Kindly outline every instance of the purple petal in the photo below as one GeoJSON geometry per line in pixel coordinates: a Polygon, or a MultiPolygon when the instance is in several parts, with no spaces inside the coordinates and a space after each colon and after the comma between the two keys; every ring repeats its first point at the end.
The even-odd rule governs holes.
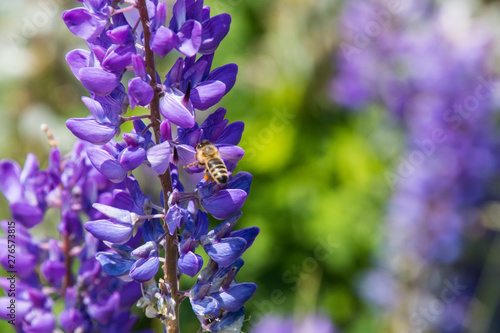
{"type": "MultiPolygon", "coordinates": [[[[120,298],[120,294],[117,292],[113,292],[106,301],[101,299],[106,296],[101,296],[98,301],[89,302],[88,307],[88,314],[94,319],[98,322],[103,325],[107,325],[113,318],[115,313],[119,311],[120,298]]],[[[105,294],[109,296],[109,292],[105,294]]]]}
{"type": "Polygon", "coordinates": [[[92,164],[100,173],[111,181],[117,183],[121,182],[126,176],[126,172],[119,163],[116,159],[107,152],[101,149],[93,148],[87,149],[87,154],[92,164]]]}
{"type": "Polygon", "coordinates": [[[200,22],[192,20],[187,20],[182,26],[177,34],[178,42],[176,47],[179,52],[188,57],[192,57],[197,54],[198,51],[202,42],[202,26],[200,22]]]}
{"type": "Polygon", "coordinates": [[[153,34],[150,43],[151,50],[161,56],[162,58],[166,56],[170,51],[174,49],[179,42],[178,36],[170,29],[162,26],[153,34]]]}
{"type": "Polygon", "coordinates": [[[202,199],[202,203],[207,212],[217,219],[222,220],[227,218],[242,208],[248,194],[244,191],[239,189],[223,189],[216,194],[207,198],[202,199]]]}
{"type": "Polygon", "coordinates": [[[230,287],[225,291],[218,294],[211,294],[219,303],[221,308],[228,311],[234,312],[240,309],[244,304],[247,301],[251,298],[257,289],[257,285],[253,283],[240,283],[230,287]]]}
{"type": "Polygon", "coordinates": [[[167,6],[165,2],[159,2],[156,9],[156,13],[154,19],[154,24],[153,26],[155,30],[162,26],[165,26],[165,24],[167,13],[167,6]]]}
{"type": "Polygon", "coordinates": [[[217,143],[217,147],[219,151],[221,156],[225,163],[228,170],[234,170],[238,161],[244,156],[244,150],[241,148],[237,146],[233,145],[220,145],[220,147],[217,143]]]}
{"type": "Polygon", "coordinates": [[[203,261],[202,257],[190,251],[189,252],[179,258],[178,263],[179,268],[181,272],[191,277],[194,277],[201,269],[203,265],[203,261]]]}
{"type": "Polygon", "coordinates": [[[65,23],[70,31],[77,36],[83,39],[88,40],[97,37],[105,28],[107,24],[108,20],[106,19],[102,19],[93,14],[84,8],[77,8],[69,10],[63,12],[62,18],[65,23]]]}
{"type": "Polygon", "coordinates": [[[226,188],[236,189],[240,189],[245,191],[248,195],[249,194],[251,182],[253,177],[250,173],[246,172],[240,172],[231,178],[226,186],[226,188]]]}
{"type": "Polygon", "coordinates": [[[131,255],[135,257],[146,258],[148,258],[154,256],[158,256],[158,246],[155,241],[148,241],[131,252],[131,255]]]}
{"type": "Polygon", "coordinates": [[[92,207],[103,214],[119,223],[126,224],[130,224],[130,226],[133,222],[130,211],[125,209],[122,209],[98,203],[93,203],[92,207]]]}
{"type": "Polygon", "coordinates": [[[167,120],[163,120],[160,125],[160,129],[161,137],[163,141],[172,140],[172,134],[170,121],[167,120]]]}
{"type": "Polygon", "coordinates": [[[219,242],[214,244],[208,244],[204,246],[204,248],[209,257],[223,267],[229,266],[238,258],[242,255],[246,247],[246,242],[243,238],[235,237],[225,238],[219,242]]]}
{"type": "MultiPolygon", "coordinates": [[[[195,148],[192,147],[188,145],[180,144],[182,145],[177,145],[177,154],[180,167],[181,166],[185,166],[194,162],[195,160],[195,156],[196,152],[195,148]]],[[[198,166],[187,168],[183,170],[185,170],[189,173],[194,173],[203,171],[203,169],[198,166]]]]}
{"type": "Polygon", "coordinates": [[[125,275],[127,276],[130,269],[135,260],[131,259],[124,258],[118,254],[114,253],[104,252],[98,252],[95,257],[101,265],[104,272],[109,275],[113,276],[117,276],[121,277],[125,275]]]}
{"type": "Polygon", "coordinates": [[[129,25],[122,25],[106,32],[106,34],[113,42],[115,44],[123,45],[128,43],[133,42],[134,37],[132,33],[131,28],[129,25]]]}
{"type": "Polygon", "coordinates": [[[211,142],[216,143],[219,137],[223,131],[228,122],[229,121],[224,119],[226,113],[226,109],[222,108],[218,108],[215,112],[209,115],[201,125],[200,127],[203,131],[202,140],[208,140],[211,142]]]}
{"type": "Polygon", "coordinates": [[[0,189],[7,200],[11,202],[14,202],[22,199],[23,191],[20,180],[21,172],[20,166],[15,161],[9,160],[2,160],[0,163],[0,189]]]}
{"type": "Polygon", "coordinates": [[[71,237],[71,238],[74,243],[80,243],[83,239],[83,226],[79,216],[78,211],[68,210],[62,214],[62,218],[58,226],[58,230],[62,235],[66,235],[71,237]]]}
{"type": "Polygon", "coordinates": [[[169,231],[170,235],[173,235],[176,229],[176,228],[181,227],[181,224],[183,219],[185,215],[185,209],[181,208],[176,204],[169,208],[165,218],[169,231]]]}
{"type": "Polygon", "coordinates": [[[89,67],[90,65],[90,60],[91,54],[89,51],[78,49],[70,51],[65,58],[69,65],[71,70],[75,76],[75,77],[79,78],[79,73],[80,69],[89,67]]]}
{"type": "Polygon", "coordinates": [[[123,244],[127,242],[132,236],[133,229],[132,225],[128,224],[114,223],[108,220],[97,220],[87,222],[84,227],[89,232],[95,237],[104,241],[108,241],[115,244],[123,244]]]}
{"type": "Polygon", "coordinates": [[[49,177],[49,181],[52,181],[54,186],[57,186],[60,182],[61,166],[61,156],[60,151],[56,148],[51,148],[49,155],[49,160],[47,168],[47,173],[49,177]]]}
{"type": "Polygon", "coordinates": [[[55,326],[55,320],[54,315],[50,312],[46,312],[38,309],[34,309],[34,310],[27,314],[24,319],[22,327],[23,327],[23,332],[44,333],[50,333],[54,332],[55,326]]]}
{"type": "MultiPolygon", "coordinates": [[[[134,133],[123,133],[122,136],[127,146],[128,144],[129,148],[136,148],[141,147],[143,146],[145,142],[145,138],[142,136],[138,134],[134,133]]],[[[140,126],[137,122],[142,120],[135,120],[134,126],[136,128],[135,124],[139,125],[135,130],[140,133],[144,129],[139,128],[143,126],[140,126]]]]}
{"type": "Polygon", "coordinates": [[[238,71],[238,65],[231,63],[212,70],[206,80],[215,80],[220,81],[224,83],[226,87],[225,93],[227,94],[232,88],[236,82],[236,78],[238,71]]]}
{"type": "MultiPolygon", "coordinates": [[[[109,95],[103,96],[95,95],[91,97],[101,103],[104,109],[107,109],[108,117],[113,118],[108,114],[114,114],[116,119],[121,115],[124,102],[127,97],[126,88],[120,83],[109,95]]],[[[116,121],[111,123],[117,123],[116,121]]]]}
{"type": "Polygon", "coordinates": [[[100,68],[90,67],[83,68],[79,71],[79,75],[77,78],[81,81],[85,88],[94,93],[101,95],[107,95],[113,91],[117,87],[120,82],[120,77],[113,73],[108,72],[100,68]]]}
{"type": "Polygon", "coordinates": [[[131,79],[128,83],[128,87],[130,107],[134,109],[136,105],[144,107],[148,105],[151,101],[154,95],[154,91],[152,87],[147,83],[140,78],[136,77],[131,79]]]}
{"type": "Polygon", "coordinates": [[[227,34],[229,32],[231,20],[231,16],[225,13],[223,14],[217,15],[205,21],[202,26],[203,31],[202,38],[203,41],[200,48],[199,52],[202,54],[209,54],[214,52],[217,48],[222,40],[227,34]]]}
{"type": "Polygon", "coordinates": [[[137,208],[134,201],[129,193],[122,190],[116,190],[113,194],[113,200],[111,204],[112,204],[114,208],[116,208],[141,214],[144,212],[140,212],[142,211],[136,212],[137,208]]]}
{"type": "MultiPolygon", "coordinates": [[[[38,264],[38,260],[37,256],[29,252],[23,247],[20,246],[16,248],[16,266],[17,274],[22,277],[30,275],[36,268],[38,264]]],[[[0,238],[0,261],[5,270],[12,270],[12,253],[8,253],[8,242],[7,238],[0,238]],[[9,263],[9,258],[11,260],[9,263]],[[11,255],[11,257],[8,256],[11,255]]],[[[32,247],[32,244],[27,245],[32,247]]],[[[16,239],[17,242],[17,236],[16,239]]]]}
{"type": "Polygon", "coordinates": [[[188,86],[189,82],[191,83],[191,87],[197,86],[201,82],[206,71],[208,65],[208,61],[202,58],[200,58],[195,64],[189,67],[183,72],[181,85],[180,88],[182,91],[186,91],[188,86]]]}
{"type": "MultiPolygon", "coordinates": [[[[21,324],[21,321],[27,313],[31,311],[33,307],[32,303],[30,301],[19,299],[15,299],[16,321],[16,327],[21,324]]],[[[9,317],[9,312],[3,309],[7,309],[11,304],[12,297],[8,297],[0,297],[0,307],[3,311],[0,311],[0,319],[8,321],[14,318],[9,317]]]]}
{"type": "Polygon", "coordinates": [[[207,237],[204,241],[204,245],[207,244],[215,243],[219,241],[224,237],[231,232],[237,222],[242,215],[242,212],[238,212],[234,214],[229,218],[215,227],[214,229],[207,233],[207,237]]]}
{"type": "Polygon", "coordinates": [[[64,295],[64,299],[66,308],[73,307],[75,307],[76,306],[78,301],[79,301],[79,296],[80,298],[79,291],[74,287],[68,286],[64,295]]]}
{"type": "Polygon", "coordinates": [[[66,121],[66,125],[74,135],[80,139],[90,142],[97,145],[106,143],[114,137],[117,131],[116,127],[106,124],[101,124],[97,122],[93,119],[85,118],[71,118],[66,121]]]}
{"type": "Polygon", "coordinates": [[[142,56],[137,54],[132,56],[132,63],[134,71],[136,77],[142,78],[144,80],[148,79],[147,78],[146,74],[145,63],[142,56]]]}
{"type": "Polygon", "coordinates": [[[186,128],[191,128],[195,123],[194,111],[189,102],[187,106],[183,105],[183,100],[184,96],[176,96],[171,93],[165,93],[164,98],[160,102],[160,110],[163,116],[169,120],[173,123],[181,127],[186,128]]]}
{"type": "Polygon", "coordinates": [[[118,157],[118,161],[125,171],[130,171],[135,169],[143,163],[146,158],[146,151],[141,147],[127,147],[121,152],[118,157]]]}
{"type": "MultiPolygon", "coordinates": [[[[17,244],[25,248],[31,247],[34,243],[28,230],[24,227],[20,225],[16,230],[16,240],[17,244]]],[[[11,228],[14,224],[14,222],[7,220],[1,220],[0,225],[5,234],[9,234],[9,225],[11,228]]],[[[1,286],[1,278],[0,280],[0,288],[1,286]]],[[[7,249],[7,246],[5,246],[4,249],[7,249]]],[[[3,238],[5,240],[8,238],[3,238]]],[[[0,242],[1,240],[2,238],[0,238],[0,242]]]]}
{"type": "Polygon", "coordinates": [[[209,221],[207,213],[200,211],[198,211],[196,215],[195,223],[196,225],[196,229],[195,229],[193,237],[196,239],[200,239],[202,236],[207,234],[209,229],[209,221]]]}
{"type": "Polygon", "coordinates": [[[106,13],[106,8],[109,4],[109,0],[83,0],[79,2],[84,2],[85,6],[93,12],[102,14],[106,13]]]}
{"type": "Polygon", "coordinates": [[[112,71],[121,71],[125,69],[125,67],[131,64],[132,58],[131,58],[136,52],[135,45],[112,45],[107,51],[104,59],[102,63],[102,67],[107,70],[112,71]]]}
{"type": "Polygon", "coordinates": [[[150,280],[158,272],[159,264],[159,258],[156,256],[145,259],[143,258],[136,261],[132,266],[130,270],[130,277],[137,281],[144,282],[150,280]]]}
{"type": "MultiPolygon", "coordinates": [[[[89,45],[93,55],[92,64],[96,63],[95,59],[99,65],[104,59],[107,49],[107,47],[109,47],[110,46],[101,42],[103,41],[98,40],[97,43],[101,43],[106,46],[106,48],[104,46],[98,45],[93,45],[91,42],[90,45],[89,45]]],[[[88,66],[90,67],[94,67],[93,64],[92,66],[88,66]]]]}
{"type": "Polygon", "coordinates": [[[208,315],[217,316],[220,310],[220,307],[218,303],[213,297],[209,296],[205,297],[201,300],[192,300],[191,303],[193,311],[197,316],[204,316],[208,315]]]}
{"type": "Polygon", "coordinates": [[[208,20],[210,17],[210,6],[203,6],[202,11],[202,17],[201,22],[208,20]]]}
{"type": "Polygon", "coordinates": [[[240,142],[244,128],[244,123],[240,121],[237,121],[232,123],[225,127],[221,134],[216,141],[217,144],[223,144],[236,145],[240,142]]]}
{"type": "Polygon", "coordinates": [[[130,176],[126,178],[126,185],[129,192],[135,203],[136,202],[139,206],[143,207],[146,202],[146,201],[150,202],[150,197],[145,195],[144,194],[141,189],[138,182],[137,181],[134,177],[130,176]]]}
{"type": "Polygon", "coordinates": [[[178,128],[176,141],[180,144],[182,144],[192,146],[196,146],[200,141],[202,134],[202,130],[199,129],[197,124],[191,128],[186,129],[184,128],[178,128]]]}
{"type": "Polygon", "coordinates": [[[75,309],[74,308],[70,308],[65,310],[60,314],[60,315],[58,319],[62,329],[67,332],[73,332],[79,327],[83,325],[83,317],[81,313],[75,309]]]}
{"type": "Polygon", "coordinates": [[[102,124],[112,124],[112,123],[108,117],[109,116],[113,116],[108,114],[107,109],[105,110],[100,102],[97,101],[88,97],[84,96],[83,98],[82,96],[82,101],[89,110],[96,121],[102,124]]]}
{"type": "MultiPolygon", "coordinates": [[[[142,297],[142,292],[140,284],[136,282],[132,282],[121,288],[120,299],[120,309],[133,309],[136,305],[137,301],[142,297]]],[[[134,316],[130,317],[127,310],[124,315],[129,318],[127,323],[128,327],[127,331],[141,332],[136,330],[132,330],[132,327],[137,319],[134,316]]],[[[142,331],[142,333],[152,333],[151,331],[142,331]]],[[[123,312],[121,315],[124,316],[123,312]]]]}
{"type": "Polygon", "coordinates": [[[173,16],[170,22],[169,28],[173,30],[177,31],[184,23],[186,19],[186,7],[185,0],[178,0],[174,4],[172,12],[173,12],[173,16]]]}
{"type": "Polygon", "coordinates": [[[155,241],[166,232],[163,228],[163,227],[159,221],[159,219],[150,219],[145,222],[142,227],[142,234],[143,238],[146,242],[149,241],[155,241]]]}
{"type": "Polygon", "coordinates": [[[191,1],[187,1],[186,6],[187,10],[186,15],[186,19],[192,19],[201,22],[203,22],[202,15],[202,11],[204,6],[204,2],[202,1],[197,1],[189,0],[191,1]]]}
{"type": "Polygon", "coordinates": [[[168,87],[172,87],[175,85],[180,83],[182,76],[184,62],[182,58],[178,58],[168,73],[165,77],[164,85],[168,87]]]}
{"type": "Polygon", "coordinates": [[[159,174],[164,174],[168,168],[171,156],[171,148],[169,142],[164,142],[148,149],[147,154],[147,158],[150,163],[154,171],[159,174]]]}
{"type": "Polygon", "coordinates": [[[200,110],[204,110],[214,105],[220,101],[224,95],[226,91],[226,87],[224,83],[220,81],[205,81],[200,84],[191,90],[191,95],[190,99],[192,102],[194,107],[200,110]]]}
{"type": "Polygon", "coordinates": [[[64,262],[53,260],[45,260],[40,267],[40,271],[43,277],[48,281],[50,285],[55,286],[59,284],[62,280],[65,274],[66,270],[64,262]]]}
{"type": "Polygon", "coordinates": [[[259,234],[260,230],[258,227],[249,227],[251,228],[247,228],[234,231],[230,233],[229,237],[239,237],[245,239],[246,243],[247,243],[245,249],[245,250],[249,248],[253,243],[258,234],[259,234]]]}
{"type": "MultiPolygon", "coordinates": [[[[210,328],[211,332],[215,333],[234,332],[240,332],[245,318],[245,307],[241,307],[237,312],[226,312],[220,319],[220,320],[215,322],[210,328]]],[[[276,331],[265,331],[268,332],[278,332],[276,331]]],[[[285,332],[292,332],[291,330],[289,331],[282,331],[285,332]]]]}
{"type": "MultiPolygon", "coordinates": [[[[32,153],[28,153],[25,162],[23,169],[21,173],[20,178],[21,183],[25,184],[28,179],[32,177],[35,177],[36,173],[39,171],[39,164],[36,156],[32,153]]],[[[0,179],[3,179],[3,176],[0,170],[0,179]]],[[[0,163],[2,163],[1,160],[0,163]]]]}
{"type": "Polygon", "coordinates": [[[39,207],[31,205],[27,203],[23,202],[16,202],[9,205],[10,211],[11,209],[12,218],[16,221],[20,223],[27,228],[31,228],[40,223],[43,219],[43,211],[39,207]]]}

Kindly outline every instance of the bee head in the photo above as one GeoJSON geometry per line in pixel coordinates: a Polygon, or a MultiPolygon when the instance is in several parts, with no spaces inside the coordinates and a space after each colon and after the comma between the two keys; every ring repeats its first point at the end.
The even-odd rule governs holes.
{"type": "Polygon", "coordinates": [[[199,142],[196,147],[197,150],[199,150],[207,146],[211,145],[211,142],[207,140],[202,140],[204,141],[199,142]]]}

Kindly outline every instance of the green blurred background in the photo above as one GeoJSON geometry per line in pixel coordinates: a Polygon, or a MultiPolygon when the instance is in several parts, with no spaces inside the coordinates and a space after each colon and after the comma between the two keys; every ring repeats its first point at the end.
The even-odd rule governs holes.
{"type": "MultiPolygon", "coordinates": [[[[218,105],[228,108],[227,118],[231,121],[244,120],[246,127],[241,146],[248,152],[237,169],[248,171],[254,175],[251,193],[244,207],[239,227],[259,226],[262,231],[253,246],[243,257],[246,263],[237,280],[256,282],[259,287],[253,299],[247,303],[247,321],[242,331],[248,332],[263,314],[304,316],[309,313],[318,312],[330,317],[343,332],[378,332],[382,330],[373,310],[358,296],[357,285],[362,275],[371,265],[381,238],[385,206],[391,191],[384,178],[384,172],[391,169],[401,149],[400,136],[391,125],[382,109],[360,114],[347,112],[334,105],[329,98],[329,82],[333,74],[333,51],[337,42],[336,19],[341,3],[330,0],[207,0],[214,14],[226,12],[232,15],[231,31],[216,53],[214,67],[230,62],[237,63],[240,69],[236,86],[218,105]]],[[[53,129],[62,151],[68,151],[75,140],[63,124],[68,117],[84,117],[89,113],[79,98],[87,93],[70,71],[64,59],[65,54],[73,48],[85,48],[85,44],[69,32],[60,18],[62,11],[82,4],[71,0],[22,0],[0,3],[0,61],[0,109],[3,125],[0,134],[0,157],[13,159],[22,164],[28,152],[33,151],[45,167],[49,148],[39,124],[44,123],[53,129]]],[[[196,332],[196,321],[189,308],[189,302],[183,302],[182,311],[183,332],[196,332]]],[[[49,224],[37,230],[41,237],[54,234],[54,225],[49,224]]],[[[5,198],[0,198],[1,218],[9,218],[5,198]]],[[[149,321],[143,320],[137,324],[147,328],[149,321]]],[[[0,331],[5,332],[9,329],[0,323],[0,331]]]]}

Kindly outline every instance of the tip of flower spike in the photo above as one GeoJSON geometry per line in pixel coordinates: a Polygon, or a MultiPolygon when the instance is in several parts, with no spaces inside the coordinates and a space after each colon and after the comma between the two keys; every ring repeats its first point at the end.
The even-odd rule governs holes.
{"type": "Polygon", "coordinates": [[[54,136],[53,133],[53,131],[49,128],[47,124],[42,124],[41,127],[41,129],[45,134],[48,140],[49,146],[53,148],[57,147],[57,141],[54,136]]]}

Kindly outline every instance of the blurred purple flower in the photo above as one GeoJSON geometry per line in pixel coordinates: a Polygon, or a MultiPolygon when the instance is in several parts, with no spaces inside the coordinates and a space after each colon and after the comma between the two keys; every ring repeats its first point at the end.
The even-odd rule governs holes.
{"type": "Polygon", "coordinates": [[[308,314],[304,319],[285,318],[273,316],[267,316],[254,326],[251,332],[254,333],[263,333],[267,332],[280,333],[333,333],[337,333],[338,331],[329,319],[321,315],[315,314],[308,314]]]}
{"type": "MultiPolygon", "coordinates": [[[[386,173],[386,182],[395,189],[388,208],[387,238],[379,265],[384,272],[369,274],[366,281],[386,290],[387,294],[368,292],[365,282],[362,287],[365,296],[400,313],[399,309],[418,302],[412,296],[404,300],[403,295],[432,295],[435,290],[429,290],[432,272],[452,276],[471,275],[463,267],[466,262],[456,265],[476,229],[480,229],[478,216],[483,205],[492,200],[499,200],[498,194],[490,189],[490,183],[496,179],[500,161],[498,152],[500,139],[493,126],[498,105],[493,95],[494,76],[490,61],[494,56],[491,31],[480,28],[474,20],[457,38],[455,29],[444,23],[451,7],[429,1],[411,4],[393,16],[381,0],[348,2],[344,7],[340,22],[343,39],[338,52],[338,73],[332,83],[332,96],[335,101],[350,108],[362,109],[369,103],[379,103],[399,122],[406,136],[406,151],[395,171],[386,173]],[[367,25],[385,10],[390,16],[390,21],[385,22],[376,36],[360,35],[353,27],[367,25]],[[367,41],[365,47],[358,47],[362,37],[367,41]],[[402,278],[411,280],[397,282],[402,278]]],[[[436,331],[448,331],[445,326],[452,326],[438,315],[432,323],[436,331]]],[[[466,306],[469,297],[465,291],[454,304],[448,305],[460,313],[459,307],[466,306]]],[[[474,279],[469,279],[473,291],[474,279]]],[[[407,312],[406,322],[412,314],[407,312]]]]}

